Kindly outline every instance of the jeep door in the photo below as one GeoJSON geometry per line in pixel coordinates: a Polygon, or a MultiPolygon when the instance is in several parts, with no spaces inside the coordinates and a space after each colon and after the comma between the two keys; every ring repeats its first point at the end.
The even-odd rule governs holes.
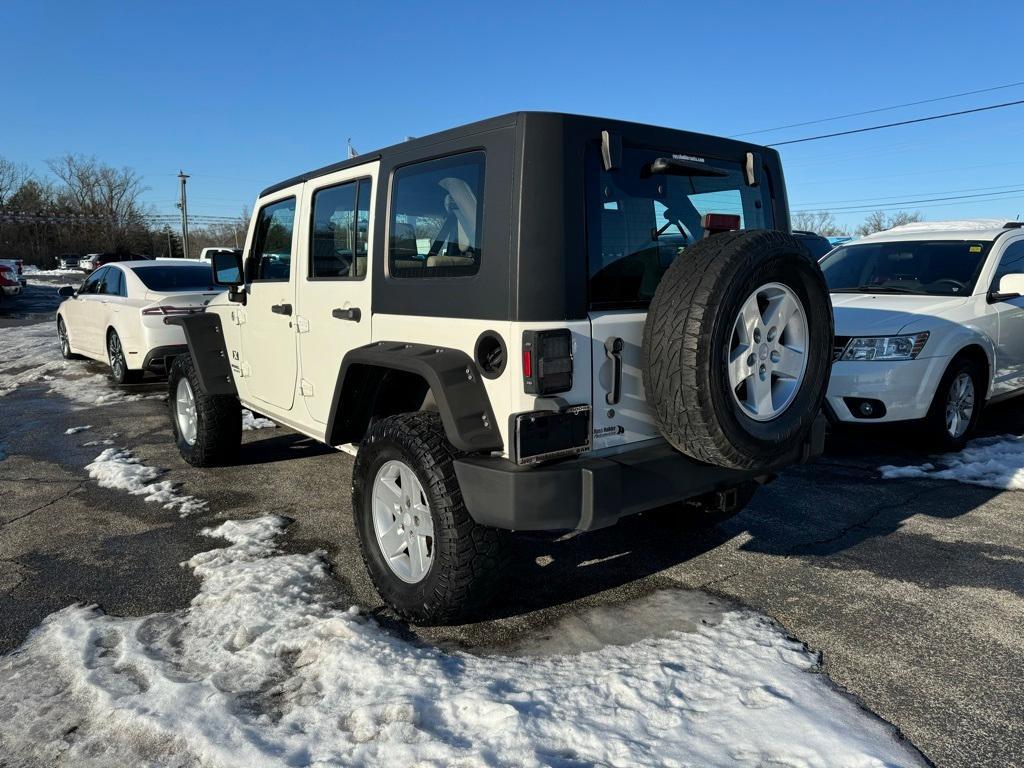
{"type": "Polygon", "coordinates": [[[380,163],[375,162],[327,175],[305,185],[303,210],[309,212],[304,218],[301,235],[303,256],[294,269],[298,275],[296,328],[299,348],[300,375],[299,388],[308,415],[319,426],[327,423],[341,362],[347,351],[371,342],[371,306],[369,259],[374,204],[372,196],[380,163]]]}
{"type": "Polygon", "coordinates": [[[241,369],[250,396],[272,406],[279,412],[288,412],[293,408],[297,371],[296,333],[294,323],[295,286],[293,278],[295,271],[292,255],[296,249],[296,217],[301,185],[297,185],[274,195],[276,199],[264,203],[255,217],[250,246],[245,266],[247,286],[246,307],[235,315],[241,321],[242,356],[241,369]]]}

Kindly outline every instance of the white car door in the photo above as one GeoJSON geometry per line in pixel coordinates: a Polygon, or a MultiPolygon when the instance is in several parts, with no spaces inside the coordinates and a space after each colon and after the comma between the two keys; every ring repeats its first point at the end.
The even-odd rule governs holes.
{"type": "Polygon", "coordinates": [[[100,326],[102,322],[101,315],[105,309],[102,303],[102,297],[100,290],[109,268],[103,267],[90,274],[80,290],[78,298],[79,304],[77,308],[75,320],[77,329],[69,332],[77,337],[76,346],[82,348],[84,352],[95,358],[105,359],[105,344],[100,331],[100,326]]]}
{"type": "Polygon", "coordinates": [[[322,177],[305,189],[304,210],[312,210],[307,231],[303,225],[298,252],[297,272],[300,276],[298,284],[296,326],[298,333],[300,372],[299,389],[309,417],[319,426],[327,423],[342,357],[351,349],[371,342],[371,283],[369,259],[374,211],[373,195],[379,164],[375,162],[322,177]]]}
{"type": "Polygon", "coordinates": [[[242,337],[243,376],[251,376],[247,382],[248,392],[252,397],[272,406],[274,413],[288,414],[294,406],[297,371],[296,331],[294,325],[295,283],[296,266],[292,257],[296,242],[296,217],[301,184],[278,193],[273,201],[263,205],[256,217],[246,265],[247,301],[244,311],[235,313],[243,322],[242,337]]]}
{"type": "MultiPolygon", "coordinates": [[[[999,337],[996,342],[995,375],[992,382],[992,395],[1006,394],[1024,387],[1024,295],[991,303],[999,319],[999,337]]],[[[989,286],[990,296],[999,291],[999,282],[1005,275],[1024,274],[1024,238],[1018,238],[1005,245],[989,286]]]]}

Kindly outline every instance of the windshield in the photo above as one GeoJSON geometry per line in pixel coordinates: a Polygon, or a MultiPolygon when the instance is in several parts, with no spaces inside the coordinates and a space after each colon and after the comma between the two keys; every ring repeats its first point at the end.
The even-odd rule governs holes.
{"type": "Polygon", "coordinates": [[[209,264],[186,265],[182,264],[143,266],[133,268],[134,272],[149,290],[162,292],[183,291],[218,291],[222,289],[212,283],[212,272],[209,264]]]}
{"type": "Polygon", "coordinates": [[[625,147],[620,168],[605,172],[598,147],[590,146],[587,159],[587,218],[591,307],[597,308],[645,307],[649,303],[665,270],[679,254],[707,235],[701,224],[705,213],[738,217],[739,228],[766,228],[772,225],[765,180],[760,186],[747,186],[741,157],[731,160],[686,155],[670,150],[653,150],[625,147]],[[660,158],[681,159],[687,166],[699,169],[691,176],[677,169],[671,173],[651,173],[651,164],[660,158]]]}
{"type": "Polygon", "coordinates": [[[940,240],[936,241],[894,241],[848,245],[837,248],[821,262],[821,267],[831,292],[894,293],[953,296],[971,295],[991,242],[940,240]]]}

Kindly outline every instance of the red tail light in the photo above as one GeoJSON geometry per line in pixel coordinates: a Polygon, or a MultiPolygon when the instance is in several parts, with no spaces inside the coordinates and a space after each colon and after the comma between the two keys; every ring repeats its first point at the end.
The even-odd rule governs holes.
{"type": "Polygon", "coordinates": [[[187,315],[205,312],[205,307],[177,307],[170,305],[162,305],[154,307],[147,307],[141,311],[141,315],[158,316],[187,315]]]}
{"type": "Polygon", "coordinates": [[[532,350],[524,349],[522,354],[523,368],[523,374],[526,379],[532,378],[533,373],[532,360],[532,350]]]}

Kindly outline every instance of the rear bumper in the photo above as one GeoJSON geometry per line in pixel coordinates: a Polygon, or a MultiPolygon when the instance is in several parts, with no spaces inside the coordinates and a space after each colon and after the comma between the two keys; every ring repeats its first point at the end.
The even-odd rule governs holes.
{"type": "Polygon", "coordinates": [[[143,369],[151,371],[157,374],[166,374],[170,366],[171,359],[177,356],[188,352],[188,347],[184,344],[174,345],[156,347],[147,352],[143,362],[143,369]]]}
{"type": "Polygon", "coordinates": [[[536,466],[519,466],[506,459],[482,456],[470,456],[455,460],[455,469],[468,511],[477,523],[499,528],[515,530],[591,530],[614,524],[622,517],[762,478],[789,464],[807,462],[822,453],[825,435],[825,418],[819,416],[805,445],[786,460],[770,468],[754,470],[733,470],[700,463],[676,451],[664,443],[603,457],[585,457],[536,466]]]}

